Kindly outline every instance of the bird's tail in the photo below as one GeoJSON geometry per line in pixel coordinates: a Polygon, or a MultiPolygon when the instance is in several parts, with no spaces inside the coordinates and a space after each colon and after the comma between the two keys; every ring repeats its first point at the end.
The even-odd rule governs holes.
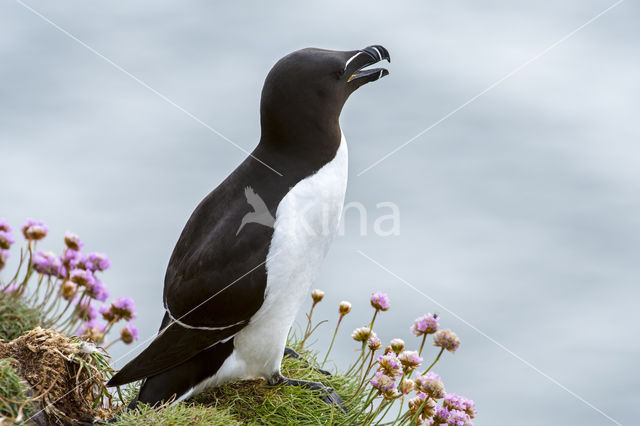
{"type": "Polygon", "coordinates": [[[172,399],[178,400],[187,396],[193,388],[211,376],[215,375],[224,362],[231,354],[233,350],[233,338],[226,342],[220,342],[179,365],[162,373],[149,377],[144,381],[136,398],[130,403],[129,408],[134,408],[139,402],[146,403],[152,406],[163,403],[172,399]]]}
{"type": "Polygon", "coordinates": [[[243,327],[244,323],[218,330],[209,330],[186,328],[177,323],[172,323],[161,331],[146,349],[126,365],[108,381],[107,386],[118,386],[138,380],[154,376],[175,368],[220,342],[230,338],[243,327]]]}

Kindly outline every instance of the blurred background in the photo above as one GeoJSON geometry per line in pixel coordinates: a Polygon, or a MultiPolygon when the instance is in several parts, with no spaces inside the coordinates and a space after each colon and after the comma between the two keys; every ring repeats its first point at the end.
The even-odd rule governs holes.
{"type": "MultiPolygon", "coordinates": [[[[639,333],[640,171],[639,89],[640,7],[634,2],[624,1],[552,49],[546,49],[615,3],[603,0],[549,2],[513,1],[412,1],[403,3],[349,2],[210,3],[200,2],[55,3],[31,0],[24,3],[9,1],[0,4],[0,212],[17,230],[27,216],[42,220],[52,229],[41,248],[60,251],[65,229],[79,233],[87,250],[107,252],[114,266],[102,276],[113,296],[130,295],[137,302],[141,341],[154,335],[163,314],[161,295],[166,264],[181,229],[197,203],[245,158],[245,154],[132,78],[136,77],[250,152],[259,138],[258,105],[263,79],[278,58],[307,45],[348,51],[379,42],[391,52],[390,76],[359,90],[347,103],[341,121],[350,149],[350,178],[346,202],[360,202],[368,209],[367,235],[362,235],[356,210],[347,212],[344,235],[335,240],[315,286],[327,292],[314,317],[328,320],[312,338],[320,352],[327,348],[341,299],[353,302],[353,312],[346,318],[332,357],[339,368],[349,364],[358,345],[349,338],[351,330],[370,321],[369,293],[388,292],[392,308],[380,316],[377,332],[384,342],[399,336],[416,348],[419,341],[408,332],[413,319],[429,311],[441,314],[441,326],[455,330],[463,342],[457,353],[445,355],[436,368],[449,390],[475,399],[479,411],[476,425],[611,424],[637,422],[639,333]],[[375,206],[382,202],[394,202],[400,210],[400,235],[379,237],[373,230],[375,218],[390,212],[375,206]],[[516,69],[511,76],[402,149],[359,176],[363,170],[516,69]],[[79,40],[128,72],[129,76],[81,44],[79,40]],[[30,6],[61,29],[24,7],[30,6]],[[431,298],[415,292],[407,282],[431,298]],[[543,56],[519,69],[542,52],[543,56]]],[[[112,347],[116,367],[121,367],[142,349],[119,344],[112,347]]]]}

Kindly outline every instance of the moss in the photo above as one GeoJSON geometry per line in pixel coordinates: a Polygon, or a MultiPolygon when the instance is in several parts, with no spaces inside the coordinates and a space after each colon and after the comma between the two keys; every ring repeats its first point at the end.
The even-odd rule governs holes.
{"type": "Polygon", "coordinates": [[[29,386],[21,379],[16,370],[16,361],[11,358],[0,359],[0,419],[5,418],[10,421],[14,422],[18,422],[29,417],[33,411],[33,405],[28,401],[29,386]]]}
{"type": "Polygon", "coordinates": [[[29,307],[18,298],[0,293],[0,338],[6,341],[10,341],[26,333],[39,325],[39,312],[29,307]]]}

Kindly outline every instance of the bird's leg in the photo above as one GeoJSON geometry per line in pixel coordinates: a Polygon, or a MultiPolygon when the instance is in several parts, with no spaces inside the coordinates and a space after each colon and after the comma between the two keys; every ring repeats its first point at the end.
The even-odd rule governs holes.
{"type": "Polygon", "coordinates": [[[289,347],[285,347],[284,352],[284,357],[287,357],[293,359],[298,359],[302,360],[305,364],[317,372],[327,376],[331,376],[331,373],[325,370],[313,366],[300,355],[296,351],[289,347]]]}
{"type": "Polygon", "coordinates": [[[273,386],[278,385],[297,386],[319,392],[322,400],[327,403],[337,406],[342,412],[346,413],[346,409],[342,405],[345,401],[330,387],[328,387],[319,382],[309,381],[287,378],[282,376],[279,372],[275,374],[268,380],[268,384],[273,386]]]}

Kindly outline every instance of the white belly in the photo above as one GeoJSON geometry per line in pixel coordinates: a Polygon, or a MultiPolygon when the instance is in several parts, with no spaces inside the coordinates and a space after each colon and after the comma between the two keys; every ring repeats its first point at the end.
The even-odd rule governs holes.
{"type": "Polygon", "coordinates": [[[216,375],[196,387],[195,392],[232,380],[263,377],[268,378],[279,371],[288,332],[298,311],[306,297],[338,228],[343,206],[347,183],[348,157],[346,141],[342,135],[340,146],[333,160],[321,168],[317,173],[302,180],[291,189],[279,204],[276,213],[273,236],[266,262],[267,284],[264,303],[247,326],[234,336],[234,351],[221,367],[216,375]]]}

